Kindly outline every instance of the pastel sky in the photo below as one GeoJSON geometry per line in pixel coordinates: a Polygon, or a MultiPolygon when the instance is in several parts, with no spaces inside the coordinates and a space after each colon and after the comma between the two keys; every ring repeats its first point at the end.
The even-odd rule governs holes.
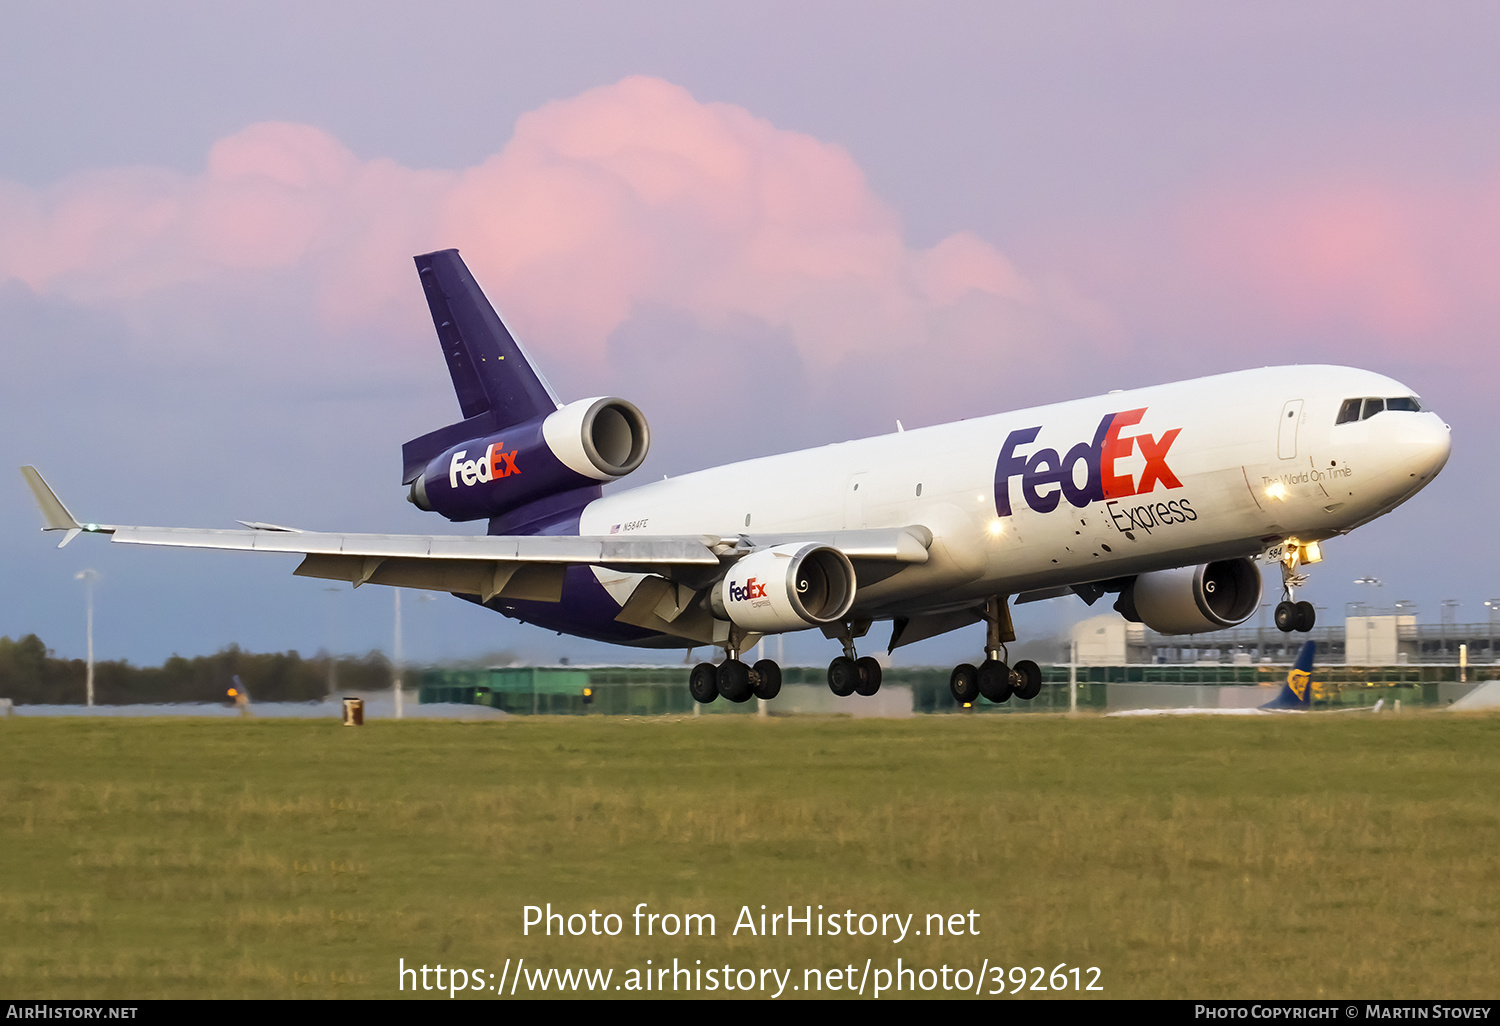
{"type": "MultiPolygon", "coordinates": [[[[654,427],[647,476],[883,431],[1261,364],[1336,362],[1399,377],[1454,425],[1455,455],[1437,483],[1396,513],[1328,547],[1310,596],[1336,620],[1347,602],[1413,600],[1434,621],[1442,599],[1460,600],[1458,619],[1484,620],[1497,562],[1482,511],[1495,506],[1496,345],[1500,313],[1500,12],[1491,3],[1140,3],[761,4],[46,4],[8,11],[0,64],[0,445],[12,466],[35,462],[79,515],[109,522],[229,527],[237,517],[328,530],[459,531],[409,507],[399,483],[399,444],[457,417],[410,257],[454,245],[565,398],[611,392],[638,403],[654,427]]],[[[334,590],[290,575],[295,559],[123,550],[89,538],[55,551],[15,471],[0,510],[0,634],[35,632],[64,655],[83,651],[81,569],[99,570],[98,652],[148,663],[237,643],[256,650],[390,647],[391,592],[334,590]]],[[[512,650],[528,658],[639,659],[640,654],[556,638],[449,599],[406,596],[407,651],[421,660],[512,650]]],[[[1027,611],[1023,629],[1044,637],[1086,611],[1071,599],[1027,611]]],[[[908,661],[949,662],[980,643],[966,635],[914,647],[908,661]]],[[[787,657],[824,662],[826,642],[795,638],[787,657]]]]}

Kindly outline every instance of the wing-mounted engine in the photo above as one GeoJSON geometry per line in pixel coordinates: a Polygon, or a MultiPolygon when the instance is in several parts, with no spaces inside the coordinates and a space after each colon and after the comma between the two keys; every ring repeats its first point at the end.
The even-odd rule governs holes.
{"type": "MultiPolygon", "coordinates": [[[[542,498],[621,478],[641,466],[649,447],[649,429],[642,412],[626,400],[608,397],[578,400],[543,416],[497,431],[491,431],[447,445],[410,480],[409,500],[420,509],[437,512],[454,522],[494,518],[542,498]]],[[[408,450],[424,442],[420,439],[408,444],[408,450]]]]}
{"type": "Polygon", "coordinates": [[[758,550],[739,559],[709,594],[714,614],[749,632],[764,634],[799,630],[840,619],[848,612],[855,598],[856,578],[851,560],[837,548],[816,544],[784,544],[758,550]]]}
{"type": "Polygon", "coordinates": [[[1235,626],[1247,620],[1258,608],[1262,588],[1261,573],[1251,558],[1240,558],[1201,565],[1141,574],[1123,589],[1114,607],[1129,620],[1142,623],[1161,634],[1188,634],[1213,631],[1235,626]]]}

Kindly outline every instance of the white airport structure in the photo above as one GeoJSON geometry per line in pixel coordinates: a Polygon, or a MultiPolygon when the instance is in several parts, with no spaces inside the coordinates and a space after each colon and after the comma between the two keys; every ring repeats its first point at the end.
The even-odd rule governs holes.
{"type": "Polygon", "coordinates": [[[1460,666],[1494,664],[1500,647],[1500,629],[1494,622],[1474,624],[1422,624],[1416,614],[1405,610],[1372,612],[1360,606],[1358,612],[1345,616],[1343,623],[1316,628],[1304,636],[1289,636],[1268,625],[1246,626],[1189,636],[1162,635],[1110,612],[1076,623],[1072,631],[1079,666],[1113,666],[1151,664],[1288,664],[1304,639],[1318,642],[1318,664],[1360,666],[1441,665],[1460,666]]]}

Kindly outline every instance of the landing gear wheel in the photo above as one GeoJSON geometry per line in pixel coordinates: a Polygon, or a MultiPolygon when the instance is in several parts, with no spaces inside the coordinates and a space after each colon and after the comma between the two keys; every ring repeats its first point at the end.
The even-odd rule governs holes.
{"type": "Polygon", "coordinates": [[[1028,700],[1036,698],[1042,688],[1042,674],[1038,664],[1030,660],[1021,660],[1012,667],[1013,677],[1020,679],[1014,686],[1014,694],[1017,698],[1028,700]]]}
{"type": "Polygon", "coordinates": [[[1298,617],[1296,605],[1289,601],[1281,601],[1276,607],[1273,616],[1276,628],[1285,633],[1289,633],[1297,629],[1297,623],[1298,617]]]}
{"type": "Polygon", "coordinates": [[[1316,610],[1310,602],[1300,601],[1295,604],[1295,625],[1293,629],[1299,632],[1305,633],[1312,630],[1316,621],[1316,610]]]}
{"type": "Polygon", "coordinates": [[[764,659],[756,662],[752,668],[752,689],[756,698],[767,700],[775,698],[781,689],[782,679],[780,666],[774,660],[764,659]]]}
{"type": "Polygon", "coordinates": [[[750,668],[737,658],[724,661],[718,669],[718,685],[719,693],[731,702],[740,703],[747,702],[752,695],[752,687],[750,677],[750,668]]]}
{"type": "Polygon", "coordinates": [[[717,668],[712,663],[700,663],[690,672],[689,689],[694,700],[701,704],[707,704],[716,700],[719,695],[717,680],[718,676],[717,668]]]}
{"type": "Polygon", "coordinates": [[[859,658],[855,663],[858,674],[858,681],[855,685],[855,692],[862,696],[873,696],[878,692],[882,681],[882,668],[875,658],[867,656],[859,658]]]}
{"type": "Polygon", "coordinates": [[[1010,669],[1003,661],[995,659],[986,659],[977,669],[977,686],[981,695],[993,703],[1005,703],[1010,697],[1013,691],[1010,669]]]}
{"type": "Polygon", "coordinates": [[[829,665],[827,675],[828,686],[835,696],[846,697],[853,694],[860,681],[860,675],[855,661],[845,656],[841,656],[834,659],[829,665]]]}
{"type": "Polygon", "coordinates": [[[972,705],[980,697],[980,693],[977,680],[977,671],[975,667],[969,664],[961,664],[954,668],[950,677],[950,692],[955,701],[962,706],[972,705]]]}

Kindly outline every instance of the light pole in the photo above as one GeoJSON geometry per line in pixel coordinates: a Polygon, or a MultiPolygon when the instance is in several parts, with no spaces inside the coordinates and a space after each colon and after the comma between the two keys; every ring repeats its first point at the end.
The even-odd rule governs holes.
{"type": "MultiPolygon", "coordinates": [[[[430,592],[419,592],[417,596],[418,605],[417,610],[419,621],[418,627],[419,633],[419,648],[422,637],[427,637],[429,645],[432,640],[430,630],[422,627],[423,623],[430,623],[430,618],[423,611],[427,604],[437,601],[439,596],[430,592]]],[[[426,657],[419,657],[419,660],[425,658],[429,667],[432,663],[433,657],[431,653],[426,657]]],[[[419,674],[419,701],[421,679],[419,674]]]]}
{"type": "Polygon", "coordinates": [[[1500,609],[1500,599],[1491,599],[1484,602],[1488,612],[1489,629],[1488,634],[1488,648],[1491,660],[1495,661],[1496,616],[1500,609]]]}
{"type": "Polygon", "coordinates": [[[1442,621],[1446,630],[1446,627],[1454,623],[1455,617],[1454,611],[1463,604],[1459,601],[1454,599],[1446,599],[1441,603],[1442,615],[1442,621]]]}
{"type": "Polygon", "coordinates": [[[338,597],[341,593],[341,589],[332,587],[322,589],[332,596],[329,614],[329,632],[330,638],[326,679],[326,701],[333,701],[338,692],[337,657],[335,651],[337,644],[337,615],[340,610],[338,597]]]}
{"type": "Polygon", "coordinates": [[[403,718],[402,672],[402,631],[401,608],[401,588],[392,588],[394,596],[393,679],[395,718],[399,720],[403,718]]]}
{"type": "Polygon", "coordinates": [[[85,582],[86,600],[87,663],[86,676],[86,705],[91,709],[94,705],[94,658],[93,635],[93,599],[94,583],[99,577],[98,572],[92,569],[86,569],[76,574],[74,578],[85,582]]]}
{"type": "Polygon", "coordinates": [[[1451,633],[1450,629],[1455,625],[1455,610],[1462,604],[1456,599],[1445,599],[1441,604],[1442,642],[1444,656],[1446,659],[1448,641],[1451,633]]]}

